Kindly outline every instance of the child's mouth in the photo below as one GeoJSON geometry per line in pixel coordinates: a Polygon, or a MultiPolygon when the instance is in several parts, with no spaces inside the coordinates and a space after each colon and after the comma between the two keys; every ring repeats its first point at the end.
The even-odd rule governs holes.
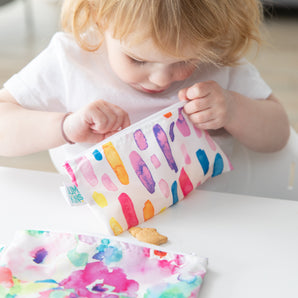
{"type": "Polygon", "coordinates": [[[140,86],[143,91],[147,93],[152,93],[152,94],[164,92],[166,89],[162,89],[158,90],[154,89],[156,90],[144,88],[143,86],[140,86]]]}

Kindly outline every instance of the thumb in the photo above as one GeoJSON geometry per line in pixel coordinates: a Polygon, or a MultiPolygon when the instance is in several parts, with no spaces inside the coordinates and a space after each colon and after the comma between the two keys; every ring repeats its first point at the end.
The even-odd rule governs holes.
{"type": "Polygon", "coordinates": [[[181,89],[178,93],[178,97],[180,101],[187,101],[189,100],[186,95],[188,88],[183,88],[185,89],[181,89]]]}

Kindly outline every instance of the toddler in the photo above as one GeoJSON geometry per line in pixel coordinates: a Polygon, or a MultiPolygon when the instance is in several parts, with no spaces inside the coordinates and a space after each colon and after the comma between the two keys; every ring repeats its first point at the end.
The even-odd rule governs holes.
{"type": "Polygon", "coordinates": [[[55,34],[47,48],[21,71],[10,78],[0,92],[0,155],[7,156],[24,155],[49,148],[55,165],[59,167],[62,162],[91,144],[96,143],[137,121],[180,100],[186,100],[184,111],[198,128],[211,131],[219,143],[231,136],[247,147],[256,151],[271,152],[281,149],[287,142],[289,135],[289,125],[286,113],[268,85],[263,80],[255,68],[243,58],[252,42],[261,43],[259,28],[262,12],[261,4],[255,0],[195,0],[65,0],[62,9],[62,26],[64,30],[55,34]]]}

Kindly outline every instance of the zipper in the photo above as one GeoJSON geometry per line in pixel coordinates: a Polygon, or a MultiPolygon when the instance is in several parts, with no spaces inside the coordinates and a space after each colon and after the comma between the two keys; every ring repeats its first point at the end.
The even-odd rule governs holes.
{"type": "MultiPolygon", "coordinates": [[[[111,142],[116,138],[118,138],[129,133],[135,129],[138,128],[145,123],[153,120],[160,117],[160,116],[182,107],[185,105],[186,101],[180,101],[176,103],[153,114],[139,121],[132,124],[128,127],[124,129],[120,130],[120,131],[113,135],[108,137],[102,141],[98,143],[97,143],[91,147],[86,149],[87,152],[91,152],[95,149],[97,149],[107,142],[111,142]]],[[[82,153],[79,153],[71,158],[73,160],[82,155],[82,153]]]]}
{"type": "MultiPolygon", "coordinates": [[[[200,263],[205,267],[207,267],[208,263],[208,258],[206,257],[200,256],[193,252],[191,253],[187,253],[179,251],[177,251],[165,248],[159,246],[144,242],[137,242],[136,240],[127,238],[124,236],[119,235],[119,236],[110,235],[106,235],[99,233],[97,234],[90,233],[84,235],[100,238],[106,238],[114,240],[118,242],[124,242],[138,246],[148,248],[154,250],[163,251],[168,253],[177,254],[188,256],[193,256],[197,257],[200,263]]],[[[125,232],[129,233],[128,231],[125,232]]],[[[76,233],[79,234],[81,233],[76,233]]]]}
{"type": "Polygon", "coordinates": [[[108,142],[115,138],[116,137],[122,136],[122,134],[125,134],[131,130],[135,130],[133,129],[139,127],[143,124],[156,118],[159,118],[160,116],[170,112],[173,110],[175,110],[178,108],[183,107],[186,102],[187,101],[181,101],[179,102],[174,104],[155,113],[139,121],[132,124],[128,127],[119,131],[119,132],[105,139],[99,143],[97,145],[108,142]]]}

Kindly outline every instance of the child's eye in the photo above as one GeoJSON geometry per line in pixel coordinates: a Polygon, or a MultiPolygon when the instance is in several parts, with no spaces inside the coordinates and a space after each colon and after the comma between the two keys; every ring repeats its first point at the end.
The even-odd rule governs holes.
{"type": "Polygon", "coordinates": [[[194,65],[194,61],[190,60],[185,60],[187,61],[182,61],[178,63],[182,66],[190,66],[194,65]]]}
{"type": "Polygon", "coordinates": [[[188,60],[184,61],[181,61],[177,63],[177,66],[180,68],[187,69],[191,69],[197,67],[198,62],[194,60],[188,60]]]}
{"type": "Polygon", "coordinates": [[[142,65],[146,64],[146,61],[144,61],[138,60],[129,56],[128,56],[130,60],[133,64],[142,65]]]}

